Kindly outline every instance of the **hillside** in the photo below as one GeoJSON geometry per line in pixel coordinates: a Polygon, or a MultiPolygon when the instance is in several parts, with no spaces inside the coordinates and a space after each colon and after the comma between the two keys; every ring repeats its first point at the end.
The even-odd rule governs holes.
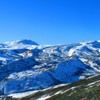
{"type": "Polygon", "coordinates": [[[10,97],[10,96],[5,99],[8,100],[100,100],[100,76],[96,76],[91,78],[81,80],[67,85],[68,84],[64,84],[48,88],[49,89],[45,89],[41,91],[37,91],[37,92],[27,96],[23,97],[19,99],[18,97],[17,99],[15,95],[18,95],[16,94],[14,94],[13,97],[10,97]]]}
{"type": "Polygon", "coordinates": [[[12,95],[15,93],[19,93],[31,91],[37,91],[49,88],[50,87],[62,84],[67,84],[75,82],[80,80],[85,79],[96,76],[99,77],[100,73],[100,41],[95,41],[83,42],[65,45],[53,45],[55,46],[50,45],[46,45],[42,46],[35,42],[30,40],[20,40],[16,41],[3,43],[0,43],[0,96],[4,96],[4,97],[8,95],[12,95]]]}

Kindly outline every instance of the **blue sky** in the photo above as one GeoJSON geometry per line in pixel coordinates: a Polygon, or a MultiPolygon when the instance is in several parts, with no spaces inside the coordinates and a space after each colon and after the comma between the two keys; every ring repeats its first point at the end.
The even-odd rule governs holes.
{"type": "Polygon", "coordinates": [[[22,39],[30,39],[35,41],[39,43],[40,44],[64,44],[77,42],[81,41],[96,40],[100,40],[100,0],[0,0],[0,42],[10,41],[22,39]]]}

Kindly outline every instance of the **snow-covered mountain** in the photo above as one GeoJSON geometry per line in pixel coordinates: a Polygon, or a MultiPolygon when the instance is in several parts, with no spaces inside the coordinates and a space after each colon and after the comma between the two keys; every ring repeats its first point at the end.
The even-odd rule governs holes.
{"type": "Polygon", "coordinates": [[[28,91],[39,90],[43,89],[60,84],[64,84],[71,83],[77,81],[81,79],[87,78],[93,76],[100,75],[100,41],[94,41],[84,42],[66,45],[42,46],[37,44],[37,43],[30,40],[22,40],[20,41],[8,42],[4,43],[0,43],[0,95],[6,95],[14,93],[18,93],[28,91]]]}

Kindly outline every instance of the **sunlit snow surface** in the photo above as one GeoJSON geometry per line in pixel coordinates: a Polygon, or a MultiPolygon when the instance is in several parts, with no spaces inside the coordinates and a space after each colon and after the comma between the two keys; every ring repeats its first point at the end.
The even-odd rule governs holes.
{"type": "Polygon", "coordinates": [[[19,41],[18,39],[18,41],[2,43],[0,43],[0,95],[8,95],[14,93],[18,93],[30,91],[36,91],[48,88],[52,86],[58,85],[61,84],[66,84],[77,81],[81,79],[87,78],[92,76],[99,75],[100,73],[100,41],[94,41],[84,42],[66,45],[48,45],[42,46],[37,44],[37,43],[30,40],[23,40],[19,41]]]}

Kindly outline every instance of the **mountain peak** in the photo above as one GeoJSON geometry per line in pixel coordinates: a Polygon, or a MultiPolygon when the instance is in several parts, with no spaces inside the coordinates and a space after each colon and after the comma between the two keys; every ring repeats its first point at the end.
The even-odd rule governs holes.
{"type": "Polygon", "coordinates": [[[39,45],[37,43],[31,40],[25,39],[21,39],[23,40],[18,40],[10,42],[6,42],[4,43],[10,46],[21,45],[19,44],[28,45],[39,45]]]}
{"type": "Polygon", "coordinates": [[[19,40],[18,39],[17,44],[21,44],[20,43],[22,44],[29,45],[39,45],[37,43],[31,40],[25,39],[21,40],[19,40]]]}

